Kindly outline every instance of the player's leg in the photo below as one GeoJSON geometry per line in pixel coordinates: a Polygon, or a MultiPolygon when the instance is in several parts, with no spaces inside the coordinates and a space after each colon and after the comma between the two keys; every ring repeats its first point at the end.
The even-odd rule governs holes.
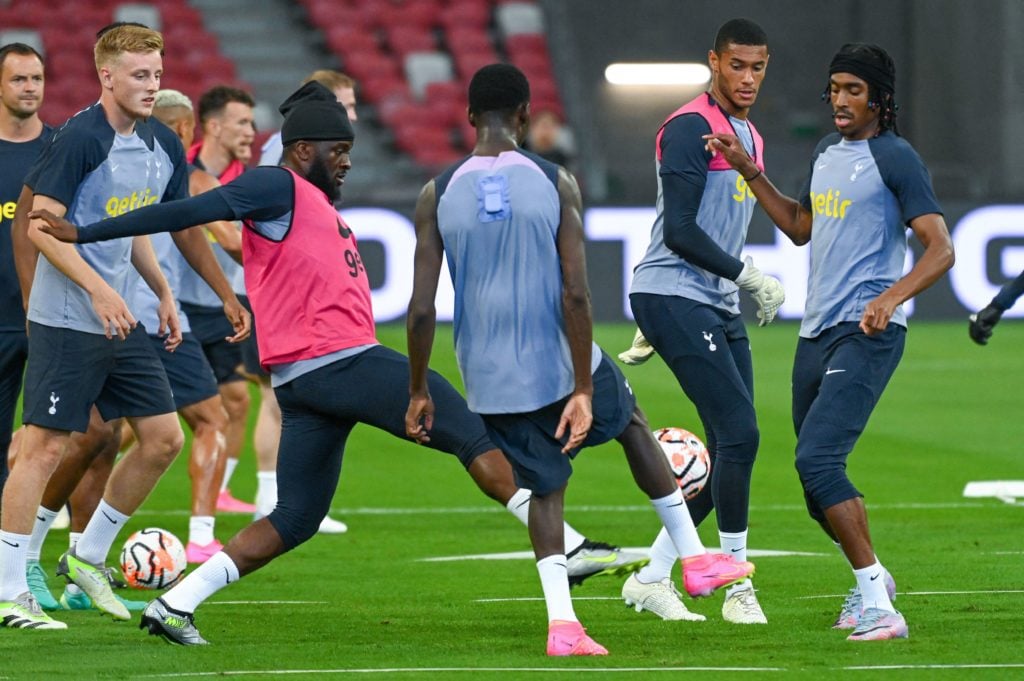
{"type": "Polygon", "coordinates": [[[2,512],[3,489],[8,475],[8,450],[11,445],[14,426],[13,422],[18,399],[21,391],[23,373],[27,356],[27,338],[23,332],[0,332],[0,512],[2,512]]]}
{"type": "Polygon", "coordinates": [[[852,567],[862,602],[862,611],[850,640],[872,640],[907,636],[906,622],[893,606],[887,587],[887,572],[874,553],[862,496],[846,475],[846,461],[902,355],[906,330],[894,324],[877,336],[869,337],[861,332],[855,323],[845,323],[825,332],[820,339],[824,369],[817,395],[803,418],[798,436],[796,466],[810,506],[819,508],[852,567]]]}
{"type": "Polygon", "coordinates": [[[217,502],[217,510],[224,512],[251,513],[256,512],[256,505],[238,500],[230,492],[230,481],[245,443],[248,415],[251,404],[248,384],[243,378],[239,377],[219,383],[218,388],[228,420],[224,433],[225,442],[224,449],[225,467],[217,502]]]}
{"type": "MultiPolygon", "coordinates": [[[[484,494],[500,503],[526,526],[528,522],[531,493],[516,481],[512,468],[504,454],[492,442],[480,417],[470,411],[462,395],[440,374],[431,371],[427,379],[436,412],[428,446],[456,456],[484,494]]],[[[347,406],[355,411],[359,420],[406,440],[404,415],[408,400],[408,359],[388,347],[378,346],[333,367],[338,373],[336,380],[339,385],[375,385],[376,391],[347,406]]],[[[563,527],[570,583],[575,586],[592,576],[604,574],[626,574],[646,564],[648,557],[638,552],[625,550],[607,543],[590,540],[566,522],[563,527]]]]}
{"type": "Polygon", "coordinates": [[[174,643],[186,645],[206,644],[194,625],[194,611],[204,600],[229,584],[267,564],[277,556],[297,546],[314,535],[331,502],[340,474],[345,441],[355,422],[322,414],[317,394],[309,389],[316,385],[315,378],[308,375],[278,388],[280,402],[287,427],[283,429],[278,463],[279,497],[276,507],[269,516],[256,520],[231,539],[226,547],[193,571],[179,584],[149,605],[139,626],[174,643]],[[308,377],[301,387],[291,384],[308,377]]]}

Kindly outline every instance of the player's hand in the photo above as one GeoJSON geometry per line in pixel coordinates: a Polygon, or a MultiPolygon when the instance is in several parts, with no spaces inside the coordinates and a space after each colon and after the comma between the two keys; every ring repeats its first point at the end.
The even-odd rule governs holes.
{"type": "Polygon", "coordinates": [[[562,453],[568,453],[581,445],[588,435],[593,423],[592,406],[592,395],[585,393],[573,393],[568,400],[563,410],[555,435],[556,439],[561,440],[566,434],[567,429],[569,437],[562,449],[562,453]]]}
{"type": "Polygon", "coordinates": [[[640,329],[637,328],[630,348],[618,354],[619,360],[628,365],[638,365],[642,364],[655,354],[655,350],[644,336],[640,329]]]}
{"type": "Polygon", "coordinates": [[[1004,311],[990,303],[990,304],[975,314],[970,315],[968,331],[971,338],[974,342],[980,345],[986,345],[991,337],[995,326],[1000,320],[1004,311]]]}
{"type": "Polygon", "coordinates": [[[429,394],[411,396],[405,419],[406,435],[420,444],[427,444],[430,440],[428,433],[433,426],[434,410],[434,404],[429,394]]]}
{"type": "Polygon", "coordinates": [[[757,305],[757,317],[759,321],[759,326],[766,326],[772,322],[785,299],[785,293],[780,281],[776,278],[762,273],[753,265],[752,259],[749,255],[744,261],[744,267],[736,281],[737,286],[749,293],[757,305]]]}
{"type": "Polygon", "coordinates": [[[173,352],[182,342],[182,332],[175,301],[172,296],[168,295],[161,299],[159,304],[158,311],[159,326],[157,332],[158,336],[164,337],[164,349],[169,352],[173,352]]]}
{"type": "Polygon", "coordinates": [[[102,324],[107,338],[112,339],[115,335],[123,341],[135,327],[137,323],[124,301],[110,286],[105,285],[91,295],[92,305],[102,324]]]}
{"type": "Polygon", "coordinates": [[[739,139],[734,134],[720,133],[713,133],[702,137],[706,142],[706,150],[713,155],[721,155],[731,167],[739,172],[744,177],[753,177],[758,171],[757,166],[747,153],[739,139]]]}
{"type": "Polygon", "coordinates": [[[225,315],[231,324],[235,332],[234,336],[226,337],[227,342],[234,343],[241,342],[250,336],[252,328],[252,318],[249,312],[236,297],[232,297],[232,299],[224,303],[223,307],[225,315]]]}
{"type": "Polygon", "coordinates": [[[877,335],[886,329],[899,302],[886,291],[870,302],[866,306],[859,326],[864,333],[869,336],[877,335]]]}
{"type": "Polygon", "coordinates": [[[57,216],[45,209],[28,212],[29,219],[40,219],[45,223],[39,226],[40,231],[46,233],[63,242],[76,243],[78,238],[78,230],[76,226],[65,219],[57,216]]]}

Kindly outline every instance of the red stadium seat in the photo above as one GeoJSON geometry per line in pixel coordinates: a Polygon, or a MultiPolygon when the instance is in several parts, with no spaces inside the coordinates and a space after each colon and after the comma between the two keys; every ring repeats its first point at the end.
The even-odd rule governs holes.
{"type": "Polygon", "coordinates": [[[389,48],[400,58],[404,58],[408,54],[415,52],[429,52],[437,50],[437,42],[431,29],[413,25],[400,24],[386,27],[385,31],[389,48]]]}
{"type": "Polygon", "coordinates": [[[441,25],[448,29],[456,27],[471,27],[483,29],[491,22],[491,6],[489,0],[451,0],[447,7],[442,10],[439,19],[441,25]]]}

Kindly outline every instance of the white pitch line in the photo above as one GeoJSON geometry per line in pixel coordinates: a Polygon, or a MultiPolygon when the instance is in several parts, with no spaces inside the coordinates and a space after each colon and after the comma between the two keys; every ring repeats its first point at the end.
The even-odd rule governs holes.
{"type": "Polygon", "coordinates": [[[209,601],[205,605],[319,605],[328,604],[328,601],[281,600],[233,600],[231,601],[209,601]]]}
{"type": "MultiPolygon", "coordinates": [[[[896,592],[900,596],[913,596],[976,595],[1017,594],[1024,594],[1024,590],[964,590],[960,591],[928,591],[906,592],[896,592]]],[[[849,594],[827,594],[825,595],[816,595],[795,597],[794,600],[829,599],[844,597],[849,594]]]]}
{"type": "Polygon", "coordinates": [[[463,667],[383,668],[316,669],[259,670],[233,670],[190,673],[186,672],[145,675],[138,678],[183,678],[213,676],[281,675],[292,675],[408,673],[445,673],[466,672],[471,673],[492,672],[571,673],[578,674],[582,672],[589,673],[658,672],[781,672],[787,669],[780,667],[660,667],[642,667],[582,668],[578,667],[564,668],[542,667],[463,667]]]}
{"type": "MultiPolygon", "coordinates": [[[[492,513],[500,514],[508,511],[496,505],[456,507],[385,508],[385,507],[332,508],[331,511],[339,515],[450,515],[492,513]]],[[[931,502],[919,503],[870,504],[870,510],[930,510],[975,508],[1002,509],[1004,505],[979,502],[931,502]]],[[[634,512],[651,513],[651,505],[582,505],[565,507],[566,513],[605,512],[634,512]]],[[[801,504],[778,504],[774,505],[754,505],[750,507],[750,512],[793,512],[806,513],[806,507],[801,504]]],[[[140,516],[183,516],[191,514],[187,509],[159,510],[151,509],[140,509],[133,515],[140,516]]]]}
{"type": "MultiPolygon", "coordinates": [[[[512,552],[431,557],[415,559],[419,562],[449,562],[475,560],[485,560],[489,561],[502,560],[535,560],[534,553],[529,551],[512,552]]],[[[747,555],[751,558],[798,556],[805,557],[833,556],[832,553],[798,552],[778,550],[767,550],[749,549],[747,555]]],[[[650,547],[623,547],[622,550],[647,555],[650,547]]],[[[712,548],[710,552],[716,553],[721,551],[712,548]]]]}
{"type": "Polygon", "coordinates": [[[868,666],[849,666],[841,668],[844,670],[863,670],[867,671],[884,670],[921,669],[999,669],[1024,668],[1024,663],[980,663],[978,664],[936,664],[914,665],[890,665],[868,666]]]}

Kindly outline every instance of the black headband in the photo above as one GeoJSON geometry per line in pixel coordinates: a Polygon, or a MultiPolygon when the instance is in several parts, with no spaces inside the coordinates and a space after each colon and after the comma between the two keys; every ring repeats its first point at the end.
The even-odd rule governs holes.
{"type": "Polygon", "coordinates": [[[285,119],[281,129],[282,143],[285,146],[300,140],[313,141],[354,141],[354,131],[346,110],[336,99],[333,93],[320,83],[313,81],[304,85],[287,99],[279,108],[285,119]]]}
{"type": "Polygon", "coordinates": [[[895,68],[891,59],[885,51],[875,46],[860,44],[849,44],[843,46],[833,58],[829,68],[829,75],[837,73],[849,73],[860,78],[882,93],[895,94],[895,68]]]}

